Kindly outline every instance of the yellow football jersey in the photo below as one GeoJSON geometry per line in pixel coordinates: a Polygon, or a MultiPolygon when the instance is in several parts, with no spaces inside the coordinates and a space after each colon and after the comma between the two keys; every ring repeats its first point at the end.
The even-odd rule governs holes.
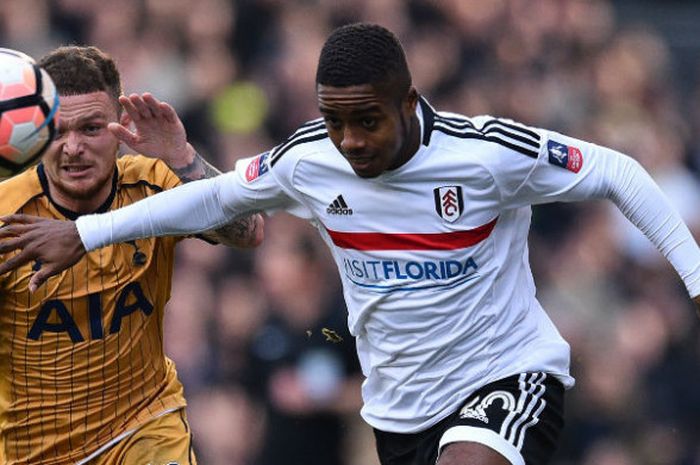
{"type": "MultiPolygon", "coordinates": [[[[40,263],[30,263],[0,277],[0,451],[6,464],[72,464],[96,453],[162,412],[186,406],[182,386],[178,380],[174,365],[163,353],[163,312],[170,293],[176,238],[151,238],[106,247],[89,253],[71,268],[51,278],[33,294],[28,292],[29,278],[40,263]]],[[[179,184],[179,179],[160,161],[140,156],[119,157],[110,196],[99,211],[116,209],[179,184]]],[[[0,184],[0,216],[16,212],[58,219],[74,219],[77,215],[53,203],[43,169],[40,165],[0,184]]]]}

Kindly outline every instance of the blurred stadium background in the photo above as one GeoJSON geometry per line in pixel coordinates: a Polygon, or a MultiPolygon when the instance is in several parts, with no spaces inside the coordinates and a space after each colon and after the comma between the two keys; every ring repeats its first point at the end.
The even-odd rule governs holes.
{"type": "MultiPolygon", "coordinates": [[[[638,159],[651,172],[700,238],[700,1],[567,0],[131,0],[0,0],[0,46],[15,48],[38,57],[59,44],[96,44],[118,59],[126,93],[148,91],[175,105],[195,146],[221,169],[232,169],[235,160],[275,145],[300,123],[317,116],[313,82],[317,56],[325,36],[335,25],[356,20],[376,21],[394,30],[404,42],[418,89],[438,108],[464,113],[505,116],[616,148],[638,159]]],[[[268,220],[266,244],[254,253],[239,253],[192,240],[181,243],[166,327],[166,347],[176,363],[190,403],[189,413],[202,465],[376,465],[371,431],[359,418],[358,376],[336,272],[328,254],[309,226],[282,214],[268,220]],[[328,329],[344,339],[328,341],[328,329]]],[[[700,326],[680,281],[656,251],[607,203],[536,207],[531,238],[531,255],[540,298],[573,349],[573,373],[578,381],[568,400],[567,431],[554,465],[700,465],[700,326]]]]}

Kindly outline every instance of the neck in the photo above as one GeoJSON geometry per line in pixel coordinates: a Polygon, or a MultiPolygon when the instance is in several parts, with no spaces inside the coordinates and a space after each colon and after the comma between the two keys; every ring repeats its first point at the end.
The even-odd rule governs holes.
{"type": "Polygon", "coordinates": [[[105,203],[111,192],[111,182],[106,192],[101,192],[93,197],[85,199],[80,199],[63,195],[59,192],[52,192],[52,196],[55,203],[68,210],[82,215],[94,213],[105,203]]]}
{"type": "Polygon", "coordinates": [[[109,178],[102,182],[99,188],[93,191],[87,192],[77,192],[71,191],[58,184],[54,183],[50,176],[46,175],[46,180],[51,198],[54,204],[63,209],[80,215],[94,213],[106,202],[112,193],[114,172],[112,172],[109,178]]]}
{"type": "Polygon", "coordinates": [[[404,128],[404,142],[399,152],[395,165],[390,168],[395,169],[401,166],[411,159],[415,154],[417,152],[420,145],[421,136],[420,131],[420,126],[417,115],[414,113],[409,119],[407,125],[402,118],[402,125],[404,128]]]}

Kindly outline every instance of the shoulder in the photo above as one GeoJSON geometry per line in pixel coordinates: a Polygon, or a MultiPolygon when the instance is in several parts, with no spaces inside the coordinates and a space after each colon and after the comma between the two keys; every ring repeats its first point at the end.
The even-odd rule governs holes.
{"type": "Polygon", "coordinates": [[[446,115],[436,117],[435,126],[436,130],[453,137],[465,140],[475,140],[495,144],[494,148],[501,148],[533,158],[537,158],[542,147],[543,135],[541,130],[528,126],[506,118],[499,118],[488,115],[482,115],[469,118],[455,116],[449,112],[438,115],[446,115]]]}
{"type": "Polygon", "coordinates": [[[180,183],[177,177],[161,159],[147,157],[140,155],[123,155],[117,161],[117,168],[119,172],[119,183],[121,187],[140,186],[147,186],[157,191],[169,189],[180,183]]]}
{"type": "Polygon", "coordinates": [[[463,143],[485,143],[492,149],[502,148],[507,152],[513,152],[533,158],[538,158],[545,139],[545,131],[505,118],[501,118],[488,115],[482,115],[471,117],[448,112],[435,112],[432,129],[440,137],[444,138],[444,142],[459,145],[463,143]]]}
{"type": "Polygon", "coordinates": [[[282,143],[273,148],[270,152],[269,159],[270,166],[273,167],[282,160],[289,161],[293,159],[298,160],[303,157],[311,155],[332,147],[324,122],[322,118],[318,118],[307,122],[302,125],[282,143]]]}
{"type": "Polygon", "coordinates": [[[0,213],[4,215],[14,213],[18,211],[23,206],[33,198],[43,194],[44,192],[37,174],[37,167],[35,166],[24,172],[6,180],[0,182],[0,213]]]}

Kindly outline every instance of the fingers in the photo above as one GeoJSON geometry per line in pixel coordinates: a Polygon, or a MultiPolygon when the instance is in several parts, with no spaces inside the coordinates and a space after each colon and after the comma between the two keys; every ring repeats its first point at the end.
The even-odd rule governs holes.
{"type": "Polygon", "coordinates": [[[135,93],[128,96],[120,96],[119,100],[122,105],[131,119],[136,124],[146,119],[150,119],[155,117],[155,113],[153,113],[141,95],[135,93]]]}
{"type": "Polygon", "coordinates": [[[131,102],[138,111],[142,119],[152,118],[156,116],[155,115],[150,107],[141,95],[133,94],[130,97],[131,102]]]}
{"type": "Polygon", "coordinates": [[[20,214],[14,214],[0,217],[0,222],[4,224],[0,228],[1,229],[5,228],[9,224],[31,224],[43,221],[44,219],[40,217],[30,215],[20,214]]]}
{"type": "MultiPolygon", "coordinates": [[[[18,254],[0,263],[0,276],[21,266],[36,258],[32,254],[26,251],[23,251],[18,254]]],[[[57,273],[48,267],[42,267],[30,278],[29,287],[29,291],[33,293],[50,277],[57,273]]]]}
{"type": "Polygon", "coordinates": [[[148,119],[159,118],[165,118],[172,123],[172,116],[170,112],[175,113],[168,104],[161,102],[149,93],[140,94],[132,93],[128,97],[124,95],[120,96],[119,101],[122,105],[128,114],[135,123],[148,119]]]}
{"type": "Polygon", "coordinates": [[[40,258],[43,265],[40,269],[33,268],[35,272],[30,281],[30,291],[34,291],[50,277],[76,263],[85,252],[80,243],[78,233],[73,222],[34,217],[26,215],[11,215],[2,219],[6,223],[0,230],[0,255],[15,251],[9,256],[4,256],[0,263],[0,275],[7,273],[40,258]],[[78,244],[74,241],[78,238],[78,244]]]}
{"type": "Polygon", "coordinates": [[[119,101],[133,122],[135,123],[141,120],[141,115],[140,113],[132,101],[132,98],[135,98],[139,97],[135,94],[130,94],[132,95],[128,97],[124,95],[119,97],[119,101]]]}
{"type": "MultiPolygon", "coordinates": [[[[26,233],[34,229],[33,224],[37,222],[40,218],[19,214],[17,215],[9,215],[0,219],[4,224],[0,229],[0,254],[4,254],[19,249],[23,249],[27,241],[26,233]]],[[[28,262],[33,258],[33,253],[23,250],[21,252],[5,260],[0,262],[0,275],[12,270],[28,262]]]]}
{"type": "Polygon", "coordinates": [[[0,262],[0,276],[21,266],[27,263],[33,259],[32,255],[25,251],[23,251],[18,254],[4,261],[0,262]]]}
{"type": "Polygon", "coordinates": [[[48,278],[55,274],[54,272],[50,271],[45,267],[43,267],[33,275],[30,280],[28,287],[30,292],[33,293],[38,289],[38,287],[45,283],[48,278]]]}
{"type": "Polygon", "coordinates": [[[174,108],[169,104],[165,102],[160,102],[159,106],[162,114],[165,119],[170,123],[176,123],[179,118],[174,108]]]}
{"type": "Polygon", "coordinates": [[[23,226],[20,226],[12,224],[4,224],[0,229],[0,239],[4,239],[16,237],[22,232],[17,230],[23,226]]]}
{"type": "MultiPolygon", "coordinates": [[[[4,254],[13,251],[22,247],[24,241],[20,236],[15,238],[6,240],[0,242],[0,254],[4,254]]],[[[15,234],[7,237],[14,237],[17,235],[15,234]]]]}
{"type": "Polygon", "coordinates": [[[130,131],[124,126],[120,124],[116,123],[109,123],[108,126],[109,131],[118,139],[122,142],[130,146],[136,144],[138,140],[138,136],[134,133],[130,131]]]}
{"type": "MultiPolygon", "coordinates": [[[[7,239],[12,238],[19,237],[35,228],[33,224],[7,224],[0,229],[0,239],[7,239]]],[[[11,247],[10,249],[8,245],[9,241],[0,242],[0,253],[4,253],[11,250],[14,250],[17,246],[11,247]]]]}
{"type": "Polygon", "coordinates": [[[143,102],[152,115],[157,118],[163,118],[163,111],[161,107],[161,102],[155,98],[152,94],[148,93],[144,93],[142,97],[143,102]]]}

